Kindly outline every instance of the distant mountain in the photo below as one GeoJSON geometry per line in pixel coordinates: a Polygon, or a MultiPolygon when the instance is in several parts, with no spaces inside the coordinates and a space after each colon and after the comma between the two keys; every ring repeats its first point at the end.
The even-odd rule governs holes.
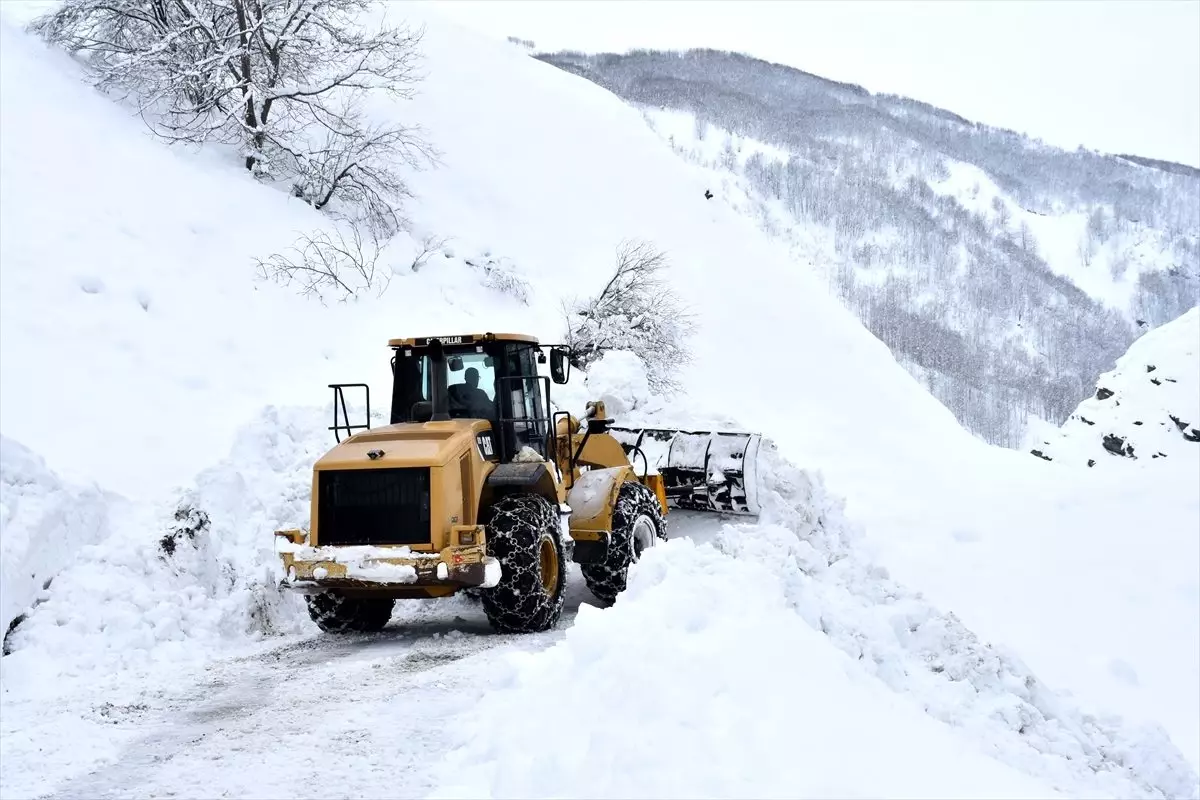
{"type": "Polygon", "coordinates": [[[536,58],[597,83],[643,111],[649,124],[683,156],[714,171],[714,200],[735,205],[791,245],[796,258],[823,273],[839,296],[963,424],[991,443],[1022,446],[1031,415],[1058,425],[1065,420],[1107,367],[1142,333],[1174,319],[1200,301],[1200,170],[1150,159],[1059,149],[1012,131],[982,125],[916,100],[881,94],[740,54],[704,49],[681,52],[638,50],[626,54],[536,53],[536,58]]]}

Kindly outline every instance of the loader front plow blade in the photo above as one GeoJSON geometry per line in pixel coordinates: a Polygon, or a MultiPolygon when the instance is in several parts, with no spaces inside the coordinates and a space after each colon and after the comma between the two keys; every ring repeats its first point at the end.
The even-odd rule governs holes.
{"type": "Polygon", "coordinates": [[[762,436],[753,433],[714,431],[688,431],[676,429],[610,427],[609,431],[622,445],[636,472],[656,472],[661,475],[669,503],[682,509],[738,514],[759,515],[758,493],[757,456],[762,436]]]}

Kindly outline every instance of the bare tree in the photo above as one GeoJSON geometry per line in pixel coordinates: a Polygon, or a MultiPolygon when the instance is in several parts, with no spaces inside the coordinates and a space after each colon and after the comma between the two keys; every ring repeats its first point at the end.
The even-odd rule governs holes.
{"type": "Polygon", "coordinates": [[[313,234],[302,234],[290,249],[296,255],[275,254],[266,259],[256,259],[259,276],[285,285],[298,284],[302,295],[316,297],[324,302],[327,291],[341,295],[339,299],[343,302],[356,298],[364,292],[373,290],[381,295],[390,282],[390,271],[377,267],[381,248],[378,239],[372,236],[368,242],[364,240],[361,226],[351,226],[349,237],[339,229],[333,234],[323,230],[313,234]]]}
{"type": "Polygon", "coordinates": [[[430,234],[423,237],[417,244],[410,267],[411,271],[415,273],[425,266],[431,256],[445,245],[448,240],[444,237],[440,237],[433,234],[430,234]]]}
{"type": "Polygon", "coordinates": [[[409,99],[419,78],[416,70],[421,33],[400,26],[363,30],[360,21],[371,5],[369,0],[64,0],[58,9],[34,21],[30,28],[49,41],[85,58],[99,88],[121,92],[134,100],[143,118],[155,133],[172,142],[235,144],[247,169],[260,177],[290,182],[292,192],[318,208],[327,208],[366,222],[383,236],[393,234],[402,224],[395,204],[408,193],[395,167],[436,160],[436,152],[421,138],[418,127],[368,125],[360,109],[361,101],[372,91],[409,99]]]}
{"type": "Polygon", "coordinates": [[[616,269],[602,291],[593,299],[582,302],[576,301],[565,308],[567,323],[566,343],[572,348],[574,366],[584,369],[609,350],[628,350],[637,355],[646,366],[649,386],[655,392],[666,394],[680,389],[676,378],[678,367],[690,361],[689,337],[694,331],[694,321],[661,273],[669,265],[666,255],[646,242],[626,241],[618,248],[616,269]]]}
{"type": "Polygon", "coordinates": [[[1031,252],[1034,244],[1035,238],[1029,225],[1025,220],[1021,220],[1018,233],[1019,237],[1019,243],[1020,247],[1023,252],[1031,252]]]}

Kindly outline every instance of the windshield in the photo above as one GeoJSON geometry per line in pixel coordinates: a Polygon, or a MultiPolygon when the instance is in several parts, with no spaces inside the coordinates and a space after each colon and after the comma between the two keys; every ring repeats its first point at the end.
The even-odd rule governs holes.
{"type": "MultiPolygon", "coordinates": [[[[449,413],[452,418],[461,417],[496,419],[495,392],[495,374],[492,357],[475,352],[449,357],[447,367],[447,383],[449,402],[449,413]]],[[[428,358],[423,356],[423,374],[429,375],[428,358]]]]}
{"type": "Polygon", "coordinates": [[[549,379],[539,377],[534,347],[524,343],[494,342],[483,345],[484,353],[473,346],[446,348],[444,370],[419,350],[398,350],[393,365],[395,375],[391,419],[393,423],[429,421],[435,417],[434,399],[429,382],[432,374],[446,374],[446,385],[441,393],[444,417],[488,420],[492,424],[499,456],[507,460],[528,447],[543,455],[548,453],[551,420],[547,416],[549,379]],[[545,396],[541,387],[544,380],[546,388],[545,396]]]}
{"type": "MultiPolygon", "coordinates": [[[[447,383],[448,411],[451,418],[475,418],[496,420],[498,416],[496,406],[496,375],[494,361],[490,355],[473,351],[462,353],[447,353],[447,383]]],[[[395,365],[396,376],[393,401],[393,417],[402,420],[414,420],[414,404],[432,401],[429,383],[431,373],[430,360],[427,355],[409,356],[398,354],[395,365]]]]}

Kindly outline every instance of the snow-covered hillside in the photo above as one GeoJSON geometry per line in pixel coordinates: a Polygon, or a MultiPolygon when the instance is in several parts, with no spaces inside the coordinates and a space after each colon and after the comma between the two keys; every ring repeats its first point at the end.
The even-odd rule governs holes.
{"type": "Polygon", "coordinates": [[[1126,521],[1062,503],[1086,494],[1096,473],[985,446],[969,434],[788,251],[736,210],[703,199],[709,176],[676,156],[631,107],[597,86],[447,23],[426,7],[386,6],[426,24],[424,82],[413,102],[381,102],[373,112],[419,122],[442,153],[442,167],[410,175],[412,228],[383,257],[396,276],[384,295],[327,307],[255,278],[254,261],[328,220],[280,191],[254,183],[229,152],[163,147],[120,105],[86,87],[77,65],[8,24],[0,25],[0,430],[5,438],[2,550],[44,541],[54,554],[50,589],[20,588],[25,613],[0,664],[0,793],[7,796],[205,793],[240,795],[502,796],[833,795],[1200,797],[1194,654],[1185,633],[1199,621],[1194,530],[1200,511],[1189,495],[1124,496],[1122,508],[1173,520],[1153,546],[1172,572],[1147,590],[1149,565],[1130,562],[1126,521]],[[305,522],[311,462],[331,442],[327,383],[370,380],[376,412],[388,399],[387,337],[482,330],[525,330],[552,342],[562,339],[561,301],[599,290],[620,241],[649,239],[670,256],[672,281],[698,322],[681,397],[654,399],[617,358],[554,396],[576,412],[589,394],[613,396],[622,423],[759,429],[777,445],[765,471],[770,513],[744,526],[673,514],[672,541],[636,569],[630,592],[609,609],[594,608],[574,571],[568,612],[557,630],[533,637],[491,636],[477,607],[464,598],[397,604],[396,625],[377,637],[319,637],[295,598],[279,596],[270,531],[305,522]],[[1098,653],[1144,677],[1151,688],[1109,697],[1087,680],[1098,653]],[[1155,620],[1158,633],[1106,629],[1090,610],[1099,598],[1155,620]],[[1038,536],[1079,557],[1064,585],[1036,562],[1038,536]],[[1066,585],[1082,609],[1072,636],[1052,637],[1046,619],[1070,616],[1053,588],[1066,585]],[[514,727],[511,710],[550,700],[563,710],[548,729],[545,716],[514,727]],[[37,497],[53,485],[63,506],[11,502],[13,483],[37,497]],[[765,752],[797,766],[765,772],[744,765],[765,752]],[[994,557],[956,568],[974,541],[984,541],[994,557]],[[1017,506],[1024,515],[1021,546],[1003,538],[1017,506]],[[95,506],[94,483],[134,501],[95,506]],[[1012,602],[1014,572],[1039,601],[1012,602]],[[449,240],[412,269],[427,236],[449,240]],[[546,730],[579,748],[546,745],[546,730]]]}
{"type": "Polygon", "coordinates": [[[1195,222],[1200,214],[1200,172],[1184,167],[1167,169],[1086,151],[1066,152],[1017,133],[970,123],[945,110],[843,84],[738,54],[701,50],[678,53],[641,50],[624,54],[550,53],[537,57],[596,82],[640,108],[649,123],[682,157],[706,169],[714,203],[734,206],[792,248],[794,260],[822,274],[830,287],[964,425],[991,443],[1019,448],[1028,425],[1037,430],[1044,419],[1059,425],[1086,394],[1096,376],[1144,330],[1163,324],[1200,301],[1200,245],[1195,222]]]}
{"type": "Polygon", "coordinates": [[[1092,466],[1126,468],[1129,462],[1147,463],[1166,458],[1194,463],[1200,461],[1200,306],[1142,337],[1117,362],[1115,368],[1100,375],[1094,395],[1083,402],[1057,432],[1037,444],[1035,456],[1092,466]]]}

